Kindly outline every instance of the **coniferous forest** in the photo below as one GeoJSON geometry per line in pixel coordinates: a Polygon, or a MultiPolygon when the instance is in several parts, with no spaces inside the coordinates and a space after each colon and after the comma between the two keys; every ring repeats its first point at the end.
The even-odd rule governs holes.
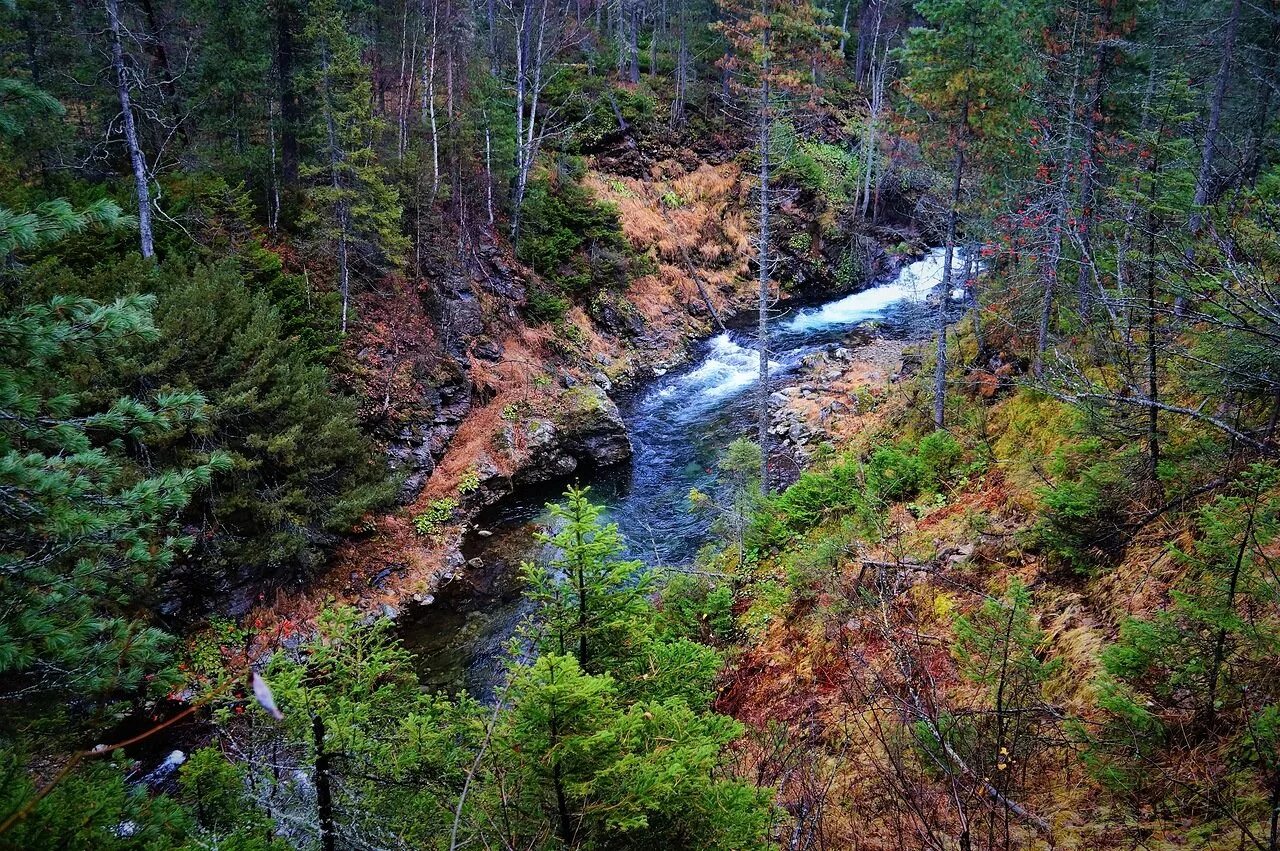
{"type": "Polygon", "coordinates": [[[0,849],[745,850],[1280,849],[1280,4],[1262,0],[0,0],[0,849]]]}

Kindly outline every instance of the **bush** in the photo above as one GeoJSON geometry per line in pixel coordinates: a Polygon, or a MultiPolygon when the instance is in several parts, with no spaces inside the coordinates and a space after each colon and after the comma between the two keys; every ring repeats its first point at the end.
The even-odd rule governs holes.
{"type": "Polygon", "coordinates": [[[886,499],[902,500],[914,496],[919,490],[925,476],[924,468],[918,457],[903,450],[892,447],[881,447],[873,453],[867,464],[866,473],[868,486],[877,495],[886,499]]]}
{"type": "Polygon", "coordinates": [[[528,294],[526,304],[524,308],[525,315],[533,322],[542,324],[562,322],[570,309],[569,301],[565,297],[539,290],[530,290],[528,294]]]}
{"type": "Polygon", "coordinates": [[[1077,475],[1041,492],[1043,515],[1032,530],[1033,543],[1049,555],[1075,570],[1083,572],[1112,560],[1119,553],[1126,539],[1125,511],[1128,495],[1129,479],[1119,462],[1108,459],[1097,461],[1081,469],[1077,475]]]}
{"type": "Polygon", "coordinates": [[[676,572],[661,593],[661,613],[667,632],[673,636],[698,640],[715,639],[722,641],[730,640],[734,636],[733,592],[727,583],[713,583],[704,577],[676,572]]]}
{"type": "Polygon", "coordinates": [[[756,520],[753,536],[760,544],[776,547],[785,545],[795,536],[816,527],[830,513],[862,513],[868,506],[857,460],[842,460],[824,471],[809,470],[801,474],[800,478],[782,493],[772,496],[756,520]]]}
{"type": "Polygon", "coordinates": [[[917,451],[922,473],[922,481],[927,487],[936,488],[947,480],[962,458],[963,450],[959,443],[946,431],[934,431],[920,440],[917,451]]]}
{"type": "Polygon", "coordinates": [[[521,209],[522,224],[517,253],[519,259],[548,281],[567,293],[584,292],[593,288],[621,286],[627,282],[630,265],[630,246],[622,234],[618,210],[612,205],[598,201],[570,175],[557,179],[543,178],[532,183],[521,209]]]}
{"type": "Polygon", "coordinates": [[[444,498],[432,502],[426,511],[416,516],[413,520],[414,527],[418,534],[424,536],[430,536],[436,534],[442,525],[451,520],[458,505],[457,501],[451,498],[444,498]]]}

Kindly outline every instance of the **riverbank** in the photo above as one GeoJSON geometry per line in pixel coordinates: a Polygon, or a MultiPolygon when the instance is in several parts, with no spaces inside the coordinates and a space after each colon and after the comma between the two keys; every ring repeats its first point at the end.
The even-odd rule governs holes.
{"type": "MultiPolygon", "coordinates": [[[[694,361],[655,380],[622,402],[622,414],[635,454],[631,462],[579,477],[628,541],[631,555],[657,570],[687,566],[711,536],[710,517],[690,510],[690,490],[713,494],[720,487],[716,470],[721,451],[736,438],[754,435],[758,359],[748,331],[729,330],[703,343],[694,361]]],[[[939,252],[935,251],[864,292],[794,309],[777,319],[771,332],[773,388],[779,416],[798,416],[816,397],[815,381],[823,381],[827,412],[849,404],[887,392],[889,374],[902,377],[902,351],[927,337],[936,319],[928,301],[940,279],[939,252]],[[849,374],[836,382],[829,373],[834,363],[843,362],[849,374]]],[[[517,579],[521,562],[537,558],[541,550],[534,533],[544,501],[559,497],[558,489],[549,485],[499,510],[491,510],[467,549],[467,570],[454,576],[430,608],[410,614],[400,634],[419,655],[419,673],[423,680],[453,690],[463,686],[481,696],[492,693],[504,648],[528,606],[521,597],[517,579]]],[[[807,440],[782,433],[770,452],[777,479],[783,484],[798,475],[808,454],[807,440]]]]}
{"type": "MultiPolygon", "coordinates": [[[[464,376],[443,390],[434,420],[407,426],[400,434],[423,435],[395,441],[390,448],[408,477],[404,508],[370,520],[335,552],[327,569],[304,586],[284,587],[260,596],[242,619],[256,630],[263,653],[273,644],[282,623],[308,624],[322,608],[338,601],[377,614],[398,618],[408,607],[433,605],[442,587],[465,576],[468,568],[461,550],[475,514],[521,491],[625,460],[630,451],[615,397],[678,369],[724,323],[753,306],[755,284],[750,269],[749,180],[735,161],[655,164],[644,179],[590,171],[585,182],[599,198],[617,207],[622,230],[635,251],[649,258],[651,270],[631,281],[624,293],[607,294],[589,311],[576,305],[559,324],[532,326],[503,305],[532,285],[529,271],[503,255],[479,251],[471,285],[478,301],[461,314],[493,317],[466,351],[464,376]]],[[[814,243],[803,252],[781,247],[779,303],[803,303],[822,294],[855,290],[898,268],[913,233],[881,227],[882,244],[854,233],[847,247],[814,243]],[[827,255],[857,258],[837,276],[830,273],[827,255]]],[[[805,210],[794,205],[779,215],[779,238],[807,227],[805,210]]],[[[368,339],[366,349],[384,344],[368,339]]]]}

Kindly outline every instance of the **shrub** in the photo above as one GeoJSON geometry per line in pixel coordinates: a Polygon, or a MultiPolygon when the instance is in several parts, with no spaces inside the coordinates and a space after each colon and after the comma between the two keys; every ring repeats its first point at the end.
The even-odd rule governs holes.
{"type": "Polygon", "coordinates": [[[416,516],[413,520],[414,528],[419,535],[428,536],[436,534],[442,525],[452,519],[459,502],[451,498],[443,498],[432,502],[426,511],[416,516]]]}
{"type": "Polygon", "coordinates": [[[918,457],[900,449],[892,447],[882,447],[874,451],[866,466],[867,485],[875,494],[883,498],[900,500],[914,496],[919,490],[924,477],[924,469],[918,457]]]}
{"type": "Polygon", "coordinates": [[[466,495],[476,492],[479,488],[480,484],[480,480],[479,473],[475,467],[470,467],[462,476],[458,486],[459,493],[466,495]]]}
{"type": "Polygon", "coordinates": [[[934,431],[920,440],[917,451],[925,485],[935,488],[947,479],[961,460],[963,450],[959,443],[946,431],[934,431]]]}
{"type": "Polygon", "coordinates": [[[727,583],[714,583],[704,577],[691,574],[677,573],[671,577],[661,595],[661,611],[668,633],[678,637],[705,640],[711,638],[726,641],[733,637],[735,626],[732,609],[733,592],[727,583]]]}
{"type": "Polygon", "coordinates": [[[1099,460],[1082,469],[1077,475],[1041,492],[1043,514],[1032,531],[1033,542],[1049,555],[1077,571],[1086,571],[1114,558],[1126,540],[1125,509],[1129,480],[1120,464],[1111,460],[1099,460]]]}
{"type": "Polygon", "coordinates": [[[569,301],[563,297],[555,294],[539,290],[531,290],[528,294],[524,310],[525,314],[532,322],[545,324],[562,322],[567,314],[570,307],[569,301]]]}
{"type": "Polygon", "coordinates": [[[533,181],[521,209],[522,231],[517,250],[518,258],[566,293],[581,292],[596,287],[622,286],[629,274],[630,246],[622,233],[618,211],[613,205],[597,201],[588,190],[571,178],[552,179],[545,178],[533,181]]]}

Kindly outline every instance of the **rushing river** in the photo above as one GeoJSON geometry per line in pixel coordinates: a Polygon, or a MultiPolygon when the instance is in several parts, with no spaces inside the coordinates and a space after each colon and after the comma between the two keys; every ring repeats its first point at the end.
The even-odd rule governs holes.
{"type": "MultiPolygon", "coordinates": [[[[657,567],[687,563],[708,540],[708,518],[689,511],[688,494],[691,488],[715,492],[715,460],[727,444],[738,437],[753,435],[758,361],[751,329],[731,330],[705,341],[691,363],[652,381],[620,404],[635,454],[629,464],[590,473],[584,482],[627,538],[632,556],[657,567]]],[[[556,489],[512,499],[480,518],[480,526],[493,534],[472,538],[464,555],[484,562],[482,567],[468,569],[468,579],[443,588],[432,605],[402,629],[408,647],[417,653],[424,685],[451,690],[465,688],[482,699],[491,699],[510,637],[530,609],[520,586],[519,563],[540,555],[535,533],[546,519],[545,503],[559,493],[556,489]]],[[[770,331],[771,385],[776,390],[793,383],[804,356],[846,340],[853,347],[873,333],[889,337],[924,338],[933,330],[936,313],[925,300],[941,281],[943,252],[938,248],[904,268],[891,280],[861,292],[775,318],[770,331]]]]}

